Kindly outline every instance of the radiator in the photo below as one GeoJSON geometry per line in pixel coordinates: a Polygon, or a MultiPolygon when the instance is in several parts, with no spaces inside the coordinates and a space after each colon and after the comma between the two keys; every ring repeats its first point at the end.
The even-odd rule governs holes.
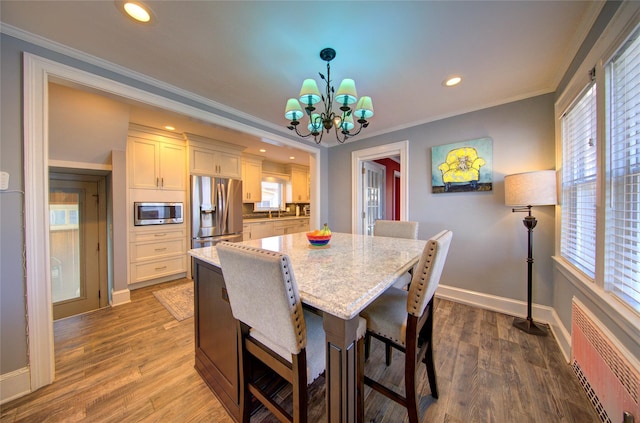
{"type": "Polygon", "coordinates": [[[581,384],[599,416],[603,422],[616,423],[622,422],[624,413],[629,413],[634,416],[636,423],[640,422],[640,408],[639,404],[640,384],[640,370],[635,359],[604,327],[600,321],[578,300],[574,298],[572,304],[572,355],[571,364],[581,384]]]}

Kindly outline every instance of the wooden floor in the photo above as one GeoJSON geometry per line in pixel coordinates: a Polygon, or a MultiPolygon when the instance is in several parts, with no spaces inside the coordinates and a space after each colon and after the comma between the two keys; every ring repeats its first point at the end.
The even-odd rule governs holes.
{"type": "MultiPolygon", "coordinates": [[[[194,370],[193,317],[178,323],[152,295],[159,285],[132,291],[132,303],[54,322],[56,379],[54,383],[26,396],[1,406],[1,423],[17,422],[231,422],[224,410],[194,370]]],[[[423,365],[420,370],[420,382],[423,392],[421,403],[421,422],[574,422],[587,423],[599,420],[552,337],[538,337],[527,335],[511,326],[512,317],[437,299],[435,317],[435,355],[440,398],[436,401],[431,397],[423,365]]],[[[406,422],[406,413],[403,408],[367,388],[365,389],[366,422],[406,422]]],[[[385,369],[381,345],[373,339],[371,356],[366,366],[366,374],[401,385],[403,356],[394,351],[393,364],[385,369]]],[[[324,406],[324,381],[321,376],[311,387],[310,422],[326,421],[324,406]]],[[[251,421],[274,422],[267,412],[259,412],[251,421]]],[[[185,282],[181,280],[162,285],[169,286],[185,282]]]]}

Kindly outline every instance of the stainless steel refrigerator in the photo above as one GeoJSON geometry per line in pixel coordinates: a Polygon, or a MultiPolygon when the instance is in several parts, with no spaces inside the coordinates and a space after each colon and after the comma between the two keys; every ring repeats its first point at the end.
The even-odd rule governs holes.
{"type": "Polygon", "coordinates": [[[242,215],[242,181],[231,179],[192,175],[191,180],[191,196],[192,248],[211,246],[221,241],[237,242],[242,241],[243,220],[242,215]]]}

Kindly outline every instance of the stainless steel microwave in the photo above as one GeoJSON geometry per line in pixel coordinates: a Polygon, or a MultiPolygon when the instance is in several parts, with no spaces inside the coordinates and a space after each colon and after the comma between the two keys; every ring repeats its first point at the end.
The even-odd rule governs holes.
{"type": "Polygon", "coordinates": [[[183,223],[183,203],[169,202],[134,202],[134,225],[138,226],[147,225],[172,224],[183,223]]]}

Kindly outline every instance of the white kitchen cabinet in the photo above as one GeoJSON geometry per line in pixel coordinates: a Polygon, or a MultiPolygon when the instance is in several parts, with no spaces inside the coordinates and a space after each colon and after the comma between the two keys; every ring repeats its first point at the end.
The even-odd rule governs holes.
{"type": "Polygon", "coordinates": [[[185,190],[185,174],[185,149],[184,142],[160,135],[151,137],[134,136],[130,134],[128,141],[128,158],[130,177],[130,188],[173,190],[185,190]]]}
{"type": "Polygon", "coordinates": [[[172,276],[182,277],[187,270],[187,243],[185,226],[181,224],[177,228],[172,225],[163,225],[139,227],[130,232],[130,246],[129,250],[130,262],[130,275],[129,284],[134,284],[162,278],[162,281],[167,280],[172,276]]]}
{"type": "Polygon", "coordinates": [[[225,178],[241,179],[242,175],[240,152],[245,148],[242,146],[234,145],[192,134],[184,134],[187,141],[189,153],[189,172],[193,175],[200,175],[225,178]]]}
{"type": "Polygon", "coordinates": [[[256,221],[246,220],[243,224],[243,240],[259,239],[273,236],[290,234],[300,232],[309,232],[309,218],[301,217],[297,218],[277,219],[256,221]]]}
{"type": "Polygon", "coordinates": [[[310,200],[309,167],[294,165],[289,165],[291,179],[290,190],[291,194],[288,198],[288,202],[299,203],[308,203],[310,200]]]}
{"type": "Polygon", "coordinates": [[[262,159],[255,159],[246,157],[242,157],[242,179],[243,203],[253,203],[262,201],[261,192],[262,194],[262,159]]]}

